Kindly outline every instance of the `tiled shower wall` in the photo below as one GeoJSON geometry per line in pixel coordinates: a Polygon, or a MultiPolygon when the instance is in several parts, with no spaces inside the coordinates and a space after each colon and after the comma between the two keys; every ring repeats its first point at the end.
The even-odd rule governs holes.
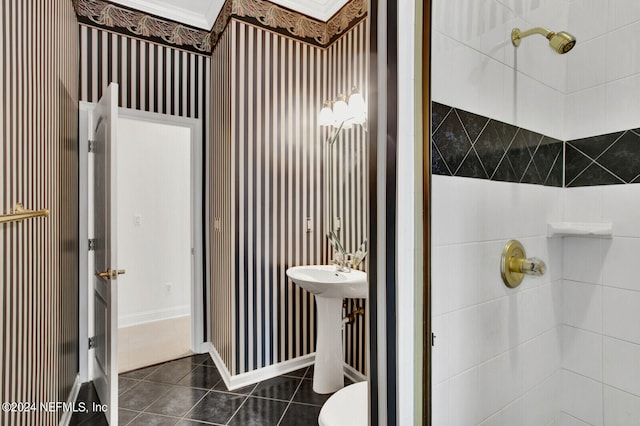
{"type": "MultiPolygon", "coordinates": [[[[439,417],[435,425],[463,424],[538,425],[555,420],[558,425],[598,425],[637,424],[638,418],[640,371],[636,362],[640,346],[635,332],[640,304],[631,269],[634,262],[630,257],[640,249],[636,221],[640,186],[631,184],[640,175],[638,142],[640,69],[632,58],[640,23],[640,13],[635,2],[618,0],[557,2],[483,1],[435,1],[434,6],[433,76],[433,101],[473,113],[566,142],[565,188],[542,188],[537,191],[557,191],[548,202],[560,207],[549,219],[613,223],[613,238],[600,240],[581,238],[547,239],[540,235],[549,247],[560,246],[548,260],[563,279],[561,283],[554,279],[554,297],[546,299],[542,311],[561,305],[561,314],[554,317],[557,333],[542,346],[534,343],[533,355],[551,347],[559,351],[559,357],[546,358],[537,368],[520,370],[541,377],[553,370],[554,383],[548,391],[555,399],[532,393],[516,394],[494,413],[484,418],[485,399],[475,404],[459,404],[472,397],[478,388],[485,392],[492,383],[482,372],[483,363],[457,374],[447,366],[434,391],[434,409],[439,417]],[[568,55],[557,56],[542,40],[528,39],[516,50],[508,39],[512,27],[530,28],[540,25],[566,30],[578,36],[578,46],[568,55]],[[549,415],[535,418],[533,409],[549,415]]],[[[533,185],[513,185],[506,195],[501,182],[489,182],[485,179],[502,180],[494,158],[483,156],[480,145],[472,149],[473,133],[468,131],[464,112],[457,115],[467,132],[460,152],[447,159],[434,159],[434,173],[442,169],[447,176],[434,176],[434,232],[438,234],[442,219],[454,239],[434,246],[434,253],[447,265],[465,258],[465,250],[490,261],[491,278],[499,278],[494,258],[508,238],[519,238],[531,223],[539,223],[543,216],[540,205],[510,210],[536,191],[533,185]],[[511,231],[492,246],[483,242],[483,230],[501,227],[511,231]],[[468,153],[477,156],[482,167],[467,167],[468,153]],[[474,169],[482,180],[459,177],[474,169]],[[477,191],[487,195],[479,201],[474,198],[477,191]],[[522,225],[513,227],[511,219],[522,225]]],[[[474,342],[470,334],[477,326],[467,321],[463,327],[455,316],[465,311],[437,317],[435,325],[455,342],[474,342]]],[[[470,279],[471,273],[461,278],[445,276],[433,284],[435,288],[463,281],[461,293],[482,285],[486,278],[470,279]]],[[[520,383],[517,369],[502,377],[520,383]]],[[[450,350],[451,344],[440,347],[436,336],[435,354],[450,350]]],[[[516,175],[507,179],[526,183],[525,175],[516,175]]],[[[509,349],[510,363],[522,361],[509,349]]],[[[528,145],[532,161],[537,167],[533,145],[528,145]]],[[[530,256],[539,250],[524,242],[530,256]]],[[[517,336],[515,324],[509,324],[509,332],[517,336]]],[[[507,148],[501,160],[512,159],[507,148]]],[[[447,362],[438,358],[434,360],[434,367],[447,362]]],[[[535,280],[524,281],[526,286],[534,285],[535,280]]],[[[500,144],[493,151],[500,154],[500,144]]]]}
{"type": "Polygon", "coordinates": [[[576,425],[635,425],[640,417],[640,345],[638,322],[640,307],[640,288],[635,272],[640,245],[640,226],[637,219],[640,208],[640,184],[568,188],[563,190],[564,220],[582,222],[610,222],[614,226],[612,239],[565,238],[563,250],[562,316],[563,370],[562,408],[565,424],[576,425]]]}
{"type": "MultiPolygon", "coordinates": [[[[635,361],[640,355],[640,339],[636,327],[640,303],[640,290],[633,279],[634,254],[640,252],[640,228],[637,224],[637,212],[640,208],[640,186],[632,184],[640,174],[640,140],[637,129],[566,142],[565,188],[548,188],[543,181],[527,182],[528,172],[506,179],[495,170],[490,180],[507,180],[540,185],[518,185],[488,181],[487,167],[497,162],[474,151],[491,125],[504,130],[493,134],[492,148],[501,164],[507,163],[511,171],[537,168],[536,159],[545,137],[539,135],[522,139],[534,141],[521,156],[522,147],[515,147],[518,133],[532,136],[532,132],[435,103],[433,120],[434,136],[433,174],[433,186],[434,256],[433,260],[434,328],[437,337],[434,349],[434,389],[437,424],[477,424],[484,421],[502,424],[546,424],[556,419],[562,425],[600,425],[631,424],[639,418],[640,390],[637,385],[640,369],[635,361]],[[541,243],[551,250],[541,256],[550,265],[550,292],[537,294],[535,289],[513,291],[505,288],[499,279],[498,258],[504,241],[516,237],[524,243],[529,255],[539,256],[541,243]],[[546,222],[563,221],[575,222],[612,222],[614,231],[613,239],[571,238],[545,238],[546,222]],[[509,397],[500,401],[478,401],[461,407],[459,401],[465,393],[493,387],[495,377],[515,383],[509,397]],[[536,318],[554,319],[545,325],[540,336],[522,334],[536,318]],[[491,359],[458,355],[462,353],[487,353],[487,347],[502,354],[505,349],[510,356],[491,359]],[[509,368],[493,375],[486,373],[493,362],[508,362],[509,368]],[[472,154],[480,167],[466,169],[464,164],[472,154]],[[465,264],[464,275],[451,273],[462,259],[465,264]],[[526,313],[534,303],[540,316],[528,317],[526,313]],[[511,138],[504,150],[500,137],[506,134],[511,138]],[[527,365],[528,356],[535,356],[539,364],[527,365]],[[535,381],[546,379],[533,388],[524,378],[535,381]],[[509,335],[508,347],[496,336],[509,335]],[[469,180],[460,170],[472,170],[469,180]],[[518,167],[518,159],[527,164],[526,168],[518,167]]],[[[562,142],[556,141],[557,163],[562,164],[562,142]]],[[[561,182],[563,167],[558,168],[557,182],[561,182]]],[[[522,287],[533,285],[535,280],[526,280],[522,287]]]]}
{"type": "MultiPolygon", "coordinates": [[[[212,191],[211,195],[212,253],[211,261],[213,343],[232,375],[244,373],[306,355],[315,351],[315,306],[313,297],[286,277],[286,269],[297,264],[328,264],[330,255],[325,236],[325,165],[328,131],[316,125],[316,116],[324,100],[332,99],[339,93],[348,93],[353,85],[362,89],[367,87],[366,73],[367,51],[366,21],[361,22],[326,49],[318,47],[233,19],[213,52],[212,89],[212,191]],[[311,221],[311,232],[306,232],[307,218],[311,221]]],[[[337,159],[341,172],[339,202],[344,241],[348,250],[354,250],[364,237],[366,228],[365,136],[362,129],[345,130],[336,145],[339,152],[337,159]]],[[[355,325],[345,327],[345,361],[361,372],[365,372],[364,319],[360,317],[355,325]]]]}
{"type": "Polygon", "coordinates": [[[477,179],[434,175],[432,188],[432,288],[433,330],[435,334],[432,367],[434,425],[547,425],[554,421],[560,410],[558,401],[561,384],[561,347],[560,343],[562,240],[546,238],[546,222],[558,221],[562,218],[561,188],[477,179]],[[499,269],[501,251],[506,241],[513,238],[520,239],[529,255],[544,259],[549,269],[543,277],[526,279],[517,289],[509,289],[502,282],[499,269]]]}

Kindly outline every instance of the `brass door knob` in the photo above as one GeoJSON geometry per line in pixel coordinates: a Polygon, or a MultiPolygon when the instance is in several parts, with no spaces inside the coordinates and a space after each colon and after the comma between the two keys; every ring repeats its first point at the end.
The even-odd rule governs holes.
{"type": "Polygon", "coordinates": [[[116,280],[118,275],[126,274],[126,270],[123,269],[111,271],[109,267],[106,271],[97,273],[96,276],[107,279],[112,280],[116,280]]]}
{"type": "Polygon", "coordinates": [[[96,276],[97,276],[101,278],[110,279],[111,277],[111,270],[109,269],[105,270],[107,271],[97,273],[96,276]]]}

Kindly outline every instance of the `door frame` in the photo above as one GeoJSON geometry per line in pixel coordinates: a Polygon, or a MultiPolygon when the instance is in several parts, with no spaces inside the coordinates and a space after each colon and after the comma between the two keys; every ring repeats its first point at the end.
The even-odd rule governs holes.
{"type": "MultiPolygon", "coordinates": [[[[202,119],[189,118],[123,108],[118,108],[119,117],[127,119],[189,128],[191,132],[190,150],[191,154],[191,216],[192,222],[191,239],[193,246],[191,277],[191,350],[195,353],[209,352],[204,333],[205,308],[206,304],[204,284],[204,232],[205,226],[203,214],[204,203],[203,194],[205,175],[202,145],[203,141],[203,124],[202,119]]],[[[89,351],[89,327],[92,316],[90,309],[90,297],[93,291],[93,282],[89,278],[89,252],[88,248],[89,230],[89,187],[92,164],[88,156],[89,136],[93,130],[92,113],[97,104],[81,101],[79,105],[79,273],[80,280],[79,293],[79,376],[82,382],[93,380],[90,359],[93,354],[89,351]]]]}

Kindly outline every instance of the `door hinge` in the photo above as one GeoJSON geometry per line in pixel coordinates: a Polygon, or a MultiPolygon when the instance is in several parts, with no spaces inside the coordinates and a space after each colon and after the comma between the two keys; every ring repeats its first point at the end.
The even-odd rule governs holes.
{"type": "Polygon", "coordinates": [[[88,152],[91,153],[95,153],[96,149],[96,141],[94,140],[89,140],[88,143],[88,152]]]}
{"type": "Polygon", "coordinates": [[[435,346],[435,341],[436,337],[435,333],[431,333],[431,346],[435,346]]]}
{"type": "Polygon", "coordinates": [[[95,336],[88,338],[88,348],[91,349],[95,348],[96,344],[96,340],[95,336]]]}
{"type": "Polygon", "coordinates": [[[94,251],[96,247],[96,239],[89,239],[88,242],[88,251],[94,251]]]}

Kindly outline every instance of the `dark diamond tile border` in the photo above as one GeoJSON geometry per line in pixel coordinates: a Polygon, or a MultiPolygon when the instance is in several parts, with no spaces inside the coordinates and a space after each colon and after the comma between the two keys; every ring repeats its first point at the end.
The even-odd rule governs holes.
{"type": "Polygon", "coordinates": [[[568,141],[563,141],[506,123],[432,101],[432,175],[460,176],[498,181],[533,184],[557,187],[570,187],[640,183],[640,128],[600,135],[568,141]]]}

